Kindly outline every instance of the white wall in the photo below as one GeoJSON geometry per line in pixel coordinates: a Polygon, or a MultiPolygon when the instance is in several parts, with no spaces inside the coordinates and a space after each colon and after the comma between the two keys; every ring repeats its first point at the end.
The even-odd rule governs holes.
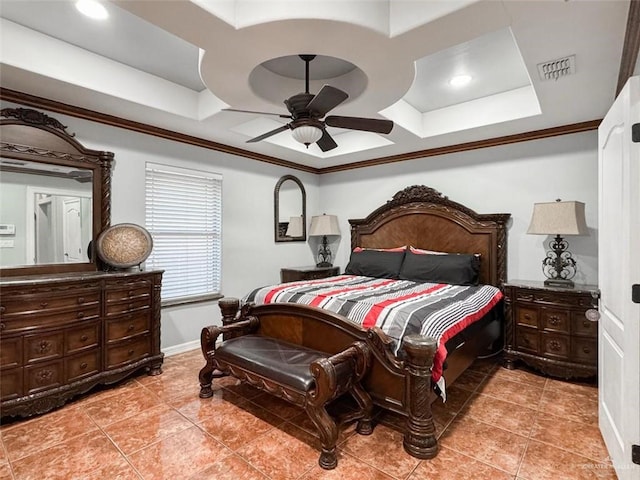
{"type": "Polygon", "coordinates": [[[322,175],[320,179],[320,202],[324,212],[338,214],[342,236],[332,248],[337,264],[344,268],[348,262],[350,246],[348,219],[365,217],[373,210],[392,198],[393,194],[407,186],[423,184],[434,188],[452,200],[464,204],[479,213],[509,213],[513,216],[508,229],[508,279],[544,280],[541,267],[550,237],[526,234],[534,203],[557,199],[583,201],[586,205],[586,219],[591,235],[584,237],[566,237],[579,267],[574,282],[595,284],[597,280],[597,132],[595,131],[466,152],[402,162],[361,169],[322,175]]]}

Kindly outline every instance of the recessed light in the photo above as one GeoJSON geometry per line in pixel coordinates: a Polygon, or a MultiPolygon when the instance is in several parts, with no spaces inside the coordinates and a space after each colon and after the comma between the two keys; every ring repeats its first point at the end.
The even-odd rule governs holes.
{"type": "Polygon", "coordinates": [[[460,87],[468,84],[472,79],[473,78],[469,75],[464,74],[462,75],[457,75],[453,77],[449,80],[449,84],[454,87],[460,87]]]}
{"type": "Polygon", "coordinates": [[[108,13],[106,9],[102,4],[95,0],[78,0],[75,5],[78,10],[85,15],[93,19],[103,20],[109,17],[108,13]]]}

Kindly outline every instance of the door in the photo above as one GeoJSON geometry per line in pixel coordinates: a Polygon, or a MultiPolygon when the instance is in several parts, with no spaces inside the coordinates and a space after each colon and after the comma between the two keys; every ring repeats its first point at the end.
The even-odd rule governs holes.
{"type": "Polygon", "coordinates": [[[640,284],[640,143],[632,142],[632,130],[640,129],[640,117],[640,77],[631,77],[599,127],[599,287],[601,291],[599,333],[599,425],[619,480],[640,479],[640,466],[632,462],[633,445],[640,445],[640,305],[632,302],[632,284],[640,284]]]}
{"type": "Polygon", "coordinates": [[[65,197],[63,200],[63,240],[64,262],[71,263],[83,262],[81,222],[81,199],[78,197],[65,197]]]}

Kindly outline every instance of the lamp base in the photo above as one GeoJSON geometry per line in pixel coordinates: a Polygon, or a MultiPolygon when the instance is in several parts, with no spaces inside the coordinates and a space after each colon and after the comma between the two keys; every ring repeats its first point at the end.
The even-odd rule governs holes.
{"type": "Polygon", "coordinates": [[[323,261],[316,264],[317,267],[332,267],[333,265],[331,263],[324,261],[323,261]]]}
{"type": "Polygon", "coordinates": [[[555,287],[570,288],[574,288],[575,286],[574,282],[570,280],[564,279],[548,279],[544,281],[544,285],[547,286],[555,287]]]}

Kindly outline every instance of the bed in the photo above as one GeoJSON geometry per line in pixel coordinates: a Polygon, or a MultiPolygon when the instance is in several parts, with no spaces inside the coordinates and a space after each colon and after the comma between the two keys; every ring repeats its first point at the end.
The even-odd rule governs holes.
{"type": "MultiPolygon", "coordinates": [[[[437,397],[433,388],[433,366],[440,348],[435,339],[410,330],[400,339],[386,333],[380,327],[355,323],[339,313],[321,308],[323,301],[313,301],[313,294],[301,303],[282,303],[280,299],[301,296],[299,292],[294,295],[275,295],[277,303],[253,304],[258,298],[262,302],[274,288],[279,292],[298,287],[309,290],[314,281],[266,288],[252,292],[245,298],[252,303],[246,303],[238,313],[238,301],[222,301],[223,323],[241,320],[249,316],[258,316],[272,335],[330,353],[337,352],[355,340],[365,340],[374,352],[372,363],[363,383],[377,406],[406,416],[407,420],[403,443],[406,451],[417,458],[433,458],[438,450],[430,403],[437,397]],[[284,331],[278,328],[278,318],[297,319],[296,327],[284,331]]],[[[480,355],[494,348],[501,335],[502,302],[500,289],[506,278],[506,225],[510,214],[479,214],[426,186],[411,186],[395,194],[393,198],[363,219],[349,220],[351,227],[351,250],[377,251],[401,247],[407,256],[409,246],[419,250],[414,253],[442,254],[446,253],[478,259],[475,282],[498,291],[468,327],[448,339],[446,362],[440,365],[446,384],[450,384],[480,355]]],[[[333,278],[339,291],[370,281],[385,283],[384,279],[371,279],[350,275],[341,275],[333,278]]],[[[315,287],[328,288],[325,282],[333,279],[316,280],[315,287]]]]}

